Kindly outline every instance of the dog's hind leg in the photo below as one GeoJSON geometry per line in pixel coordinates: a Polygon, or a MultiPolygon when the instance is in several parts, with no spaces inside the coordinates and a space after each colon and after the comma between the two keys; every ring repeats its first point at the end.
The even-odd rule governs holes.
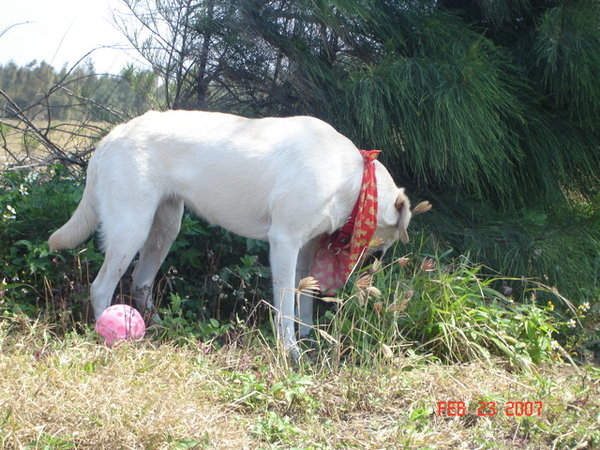
{"type": "MultiPolygon", "coordinates": [[[[300,299],[300,303],[298,306],[298,313],[300,321],[299,326],[299,333],[300,337],[305,337],[309,335],[313,328],[313,312],[314,294],[309,292],[308,295],[302,292],[300,299]]],[[[309,276],[315,252],[319,243],[320,237],[317,237],[304,245],[299,253],[296,271],[296,286],[298,286],[300,280],[309,276]]]]}
{"type": "MultiPolygon", "coordinates": [[[[92,284],[90,292],[91,300],[96,321],[97,321],[104,310],[110,306],[115,289],[121,277],[125,272],[133,259],[144,243],[144,236],[148,233],[135,233],[119,234],[118,239],[106,241],[106,254],[104,262],[96,278],[92,284]]],[[[148,230],[150,226],[148,223],[148,230]]]]}
{"type": "Polygon", "coordinates": [[[104,310],[110,306],[114,292],[122,275],[126,272],[132,260],[142,248],[150,232],[153,221],[155,209],[149,200],[143,208],[131,203],[117,203],[105,205],[101,227],[106,254],[104,262],[98,274],[91,287],[90,294],[96,320],[100,317],[104,310]]]}
{"type": "Polygon", "coordinates": [[[152,295],[152,287],[157,273],[180,230],[184,204],[181,199],[167,199],[162,202],[157,209],[151,229],[140,253],[139,260],[133,273],[133,294],[137,309],[143,312],[147,310],[153,311],[152,295]]]}
{"type": "Polygon", "coordinates": [[[275,326],[278,338],[292,358],[299,359],[299,353],[295,331],[295,280],[297,260],[301,246],[301,242],[282,231],[271,229],[269,233],[270,253],[270,260],[272,273],[275,315],[275,326]]]}

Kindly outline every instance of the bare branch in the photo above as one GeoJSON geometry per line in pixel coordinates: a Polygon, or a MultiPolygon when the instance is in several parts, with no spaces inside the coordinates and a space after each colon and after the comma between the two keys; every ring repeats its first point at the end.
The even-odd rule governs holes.
{"type": "Polygon", "coordinates": [[[0,33],[0,38],[10,30],[15,27],[32,23],[31,21],[27,21],[23,22],[12,24],[3,29],[0,33]]]}

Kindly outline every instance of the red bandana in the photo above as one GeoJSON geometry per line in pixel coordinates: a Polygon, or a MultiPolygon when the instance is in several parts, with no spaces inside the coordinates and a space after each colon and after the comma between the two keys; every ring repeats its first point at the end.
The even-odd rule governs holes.
{"type": "Polygon", "coordinates": [[[364,254],[374,234],[377,224],[377,193],[376,172],[374,162],[378,155],[379,150],[364,151],[360,150],[365,162],[365,166],[360,193],[355,206],[346,224],[331,235],[324,234],[315,255],[311,272],[313,276],[318,280],[321,291],[326,292],[343,286],[346,282],[352,271],[364,254]]]}

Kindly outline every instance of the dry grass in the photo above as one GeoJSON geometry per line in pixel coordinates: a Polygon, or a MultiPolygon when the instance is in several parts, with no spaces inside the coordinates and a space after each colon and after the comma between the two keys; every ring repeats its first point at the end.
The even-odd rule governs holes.
{"type": "Polygon", "coordinates": [[[93,333],[56,338],[44,324],[0,317],[0,443],[2,448],[155,449],[212,448],[217,449],[293,448],[540,448],[594,448],[599,437],[600,373],[594,369],[578,371],[569,367],[544,366],[537,375],[508,373],[499,366],[480,365],[440,366],[411,355],[371,368],[346,367],[333,374],[321,363],[289,370],[273,349],[248,335],[246,347],[229,347],[206,354],[206,347],[159,345],[149,340],[109,349],[95,341],[93,333]],[[542,417],[508,417],[503,410],[491,418],[476,415],[478,401],[494,401],[499,405],[511,401],[543,401],[542,417]],[[437,401],[465,401],[468,413],[460,418],[436,415],[437,401]]]}
{"type": "Polygon", "coordinates": [[[4,445],[8,448],[22,448],[33,443],[43,444],[69,442],[76,448],[170,448],[169,444],[189,439],[210,444],[216,448],[243,448],[247,431],[242,417],[233,409],[220,404],[217,397],[221,387],[198,360],[198,355],[188,351],[180,351],[168,346],[158,348],[124,345],[112,350],[99,345],[73,341],[70,345],[60,348],[43,347],[29,350],[16,346],[10,358],[1,358],[0,369],[2,375],[0,408],[3,412],[5,423],[2,430],[4,445]]]}
{"type": "Polygon", "coordinates": [[[76,154],[74,155],[86,154],[107,130],[111,127],[108,123],[75,121],[67,123],[55,122],[50,123],[37,121],[31,125],[15,120],[1,119],[0,124],[0,170],[3,170],[6,164],[17,165],[33,165],[42,163],[50,158],[57,156],[57,152],[53,150],[52,145],[61,150],[66,155],[76,154]]]}

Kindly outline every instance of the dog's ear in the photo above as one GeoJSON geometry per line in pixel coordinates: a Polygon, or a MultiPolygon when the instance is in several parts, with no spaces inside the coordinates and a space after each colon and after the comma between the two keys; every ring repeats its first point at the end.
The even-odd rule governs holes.
{"type": "Polygon", "coordinates": [[[432,204],[428,201],[422,201],[413,209],[412,214],[415,215],[423,213],[428,211],[432,209],[432,204]]]}
{"type": "Polygon", "coordinates": [[[409,239],[408,233],[407,229],[412,215],[410,208],[410,201],[404,192],[404,188],[399,188],[395,204],[395,207],[399,214],[398,226],[400,230],[400,239],[404,244],[408,243],[409,239]]]}

